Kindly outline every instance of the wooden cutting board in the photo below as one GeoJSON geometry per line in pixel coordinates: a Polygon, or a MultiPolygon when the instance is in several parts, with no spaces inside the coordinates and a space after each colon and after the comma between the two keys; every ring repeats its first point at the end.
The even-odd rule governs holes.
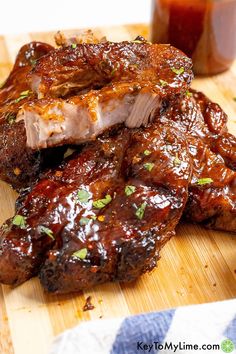
{"type": "MultiPolygon", "coordinates": [[[[196,225],[183,225],[178,227],[176,236],[166,245],[161,254],[162,258],[157,269],[150,274],[144,275],[137,281],[130,284],[106,284],[78,294],[59,296],[46,294],[42,289],[37,279],[33,279],[15,289],[5,286],[0,287],[0,354],[47,354],[54,336],[86,320],[124,316],[184,305],[223,300],[236,297],[236,237],[229,233],[210,231],[196,225]],[[84,313],[82,309],[86,298],[89,294],[96,309],[84,313]]],[[[236,95],[236,61],[230,71],[210,78],[199,78],[194,81],[193,87],[203,91],[213,100],[220,104],[229,116],[229,130],[236,134],[236,103],[233,99],[236,95]]],[[[33,33],[16,36],[10,36],[0,37],[0,79],[4,80],[8,74],[19,48],[24,44],[33,40],[38,40],[53,43],[54,33],[33,33]]],[[[147,38],[149,30],[145,24],[94,29],[94,33],[100,37],[105,36],[110,40],[116,41],[133,39],[139,34],[147,38]]],[[[0,224],[14,213],[14,203],[16,195],[9,186],[0,182],[0,224]]],[[[70,35],[77,34],[78,30],[65,31],[70,35]]]]}

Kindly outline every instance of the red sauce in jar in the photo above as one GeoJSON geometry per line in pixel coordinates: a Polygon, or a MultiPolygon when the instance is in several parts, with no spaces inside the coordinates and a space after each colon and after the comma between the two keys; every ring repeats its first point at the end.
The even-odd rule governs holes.
{"type": "Polygon", "coordinates": [[[151,40],[155,43],[170,43],[174,46],[180,49],[193,59],[195,73],[202,74],[215,74],[223,71],[229,68],[236,56],[236,0],[153,0],[153,14],[151,30],[151,40]]]}

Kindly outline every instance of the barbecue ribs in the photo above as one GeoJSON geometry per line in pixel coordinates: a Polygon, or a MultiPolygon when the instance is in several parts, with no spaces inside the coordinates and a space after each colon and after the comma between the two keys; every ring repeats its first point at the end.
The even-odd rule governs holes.
{"type": "Polygon", "coordinates": [[[49,292],[68,292],[80,290],[105,281],[125,281],[132,280],[155,266],[161,248],[174,233],[174,229],[182,214],[187,198],[187,188],[189,183],[191,168],[188,151],[184,135],[175,127],[171,127],[166,123],[144,129],[131,130],[122,127],[108,136],[102,136],[82,149],[82,153],[76,153],[55,170],[49,171],[25,198],[13,219],[8,220],[1,230],[0,255],[0,279],[2,283],[17,285],[38,273],[43,285],[49,292]],[[182,165],[176,165],[177,158],[182,161],[182,165]]]}
{"type": "MultiPolygon", "coordinates": [[[[140,38],[132,42],[85,44],[74,44],[57,49],[34,43],[24,47],[12,73],[0,94],[2,103],[0,112],[2,121],[0,132],[3,138],[1,150],[9,155],[0,158],[0,172],[4,179],[18,186],[38,174],[41,167],[43,154],[38,149],[69,144],[84,143],[80,151],[76,151],[59,165],[43,173],[38,182],[22,192],[16,204],[16,214],[0,228],[0,281],[6,284],[17,285],[38,274],[44,288],[50,292],[63,293],[81,290],[106,281],[130,281],[155,267],[162,247],[175,232],[175,228],[181,217],[200,223],[212,228],[236,232],[236,138],[227,131],[227,116],[218,105],[210,101],[204,94],[188,89],[192,79],[191,61],[179,51],[168,45],[153,45],[140,38]],[[20,180],[4,173],[17,172],[13,156],[19,130],[21,134],[20,149],[16,153],[16,161],[25,167],[26,175],[20,180]],[[31,67],[32,52],[40,52],[31,67]],[[28,171],[33,158],[33,171],[28,171]],[[11,111],[13,118],[7,115],[11,111]]],[[[55,156],[61,156],[58,149],[55,156]]]]}

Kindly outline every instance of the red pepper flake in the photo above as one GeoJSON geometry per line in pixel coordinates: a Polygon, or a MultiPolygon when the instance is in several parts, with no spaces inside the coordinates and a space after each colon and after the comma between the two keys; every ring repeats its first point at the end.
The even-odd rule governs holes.
{"type": "Polygon", "coordinates": [[[96,273],[98,271],[98,267],[96,266],[91,266],[90,270],[92,273],[96,273]]]}
{"type": "Polygon", "coordinates": [[[84,304],[83,309],[84,313],[86,311],[93,310],[95,307],[91,302],[92,297],[90,296],[89,295],[86,299],[85,306],[84,304]]]}
{"type": "Polygon", "coordinates": [[[98,221],[103,222],[105,221],[105,216],[104,215],[100,215],[97,217],[98,221]]]}
{"type": "Polygon", "coordinates": [[[55,173],[55,177],[59,177],[58,178],[62,177],[63,173],[62,171],[56,171],[55,173]]]}
{"type": "Polygon", "coordinates": [[[13,171],[16,176],[19,176],[21,173],[22,172],[20,168],[16,167],[16,169],[15,167],[13,171]]]}
{"type": "Polygon", "coordinates": [[[133,165],[134,164],[139,163],[142,159],[140,158],[142,157],[134,156],[132,160],[133,165]]]}

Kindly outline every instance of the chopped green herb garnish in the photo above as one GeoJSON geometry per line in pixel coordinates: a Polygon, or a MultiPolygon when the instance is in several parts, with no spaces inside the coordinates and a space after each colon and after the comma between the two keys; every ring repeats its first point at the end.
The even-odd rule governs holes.
{"type": "Polygon", "coordinates": [[[102,209],[104,207],[112,201],[112,197],[110,195],[106,195],[105,198],[97,200],[93,202],[93,206],[98,209],[102,209]]]}
{"type": "Polygon", "coordinates": [[[68,148],[64,154],[64,159],[72,155],[76,150],[77,149],[74,149],[68,148]]]}
{"type": "Polygon", "coordinates": [[[82,203],[87,203],[89,200],[91,196],[90,193],[83,189],[79,190],[77,194],[78,200],[82,203]]]}
{"type": "Polygon", "coordinates": [[[9,125],[10,123],[10,125],[14,123],[15,123],[16,118],[16,114],[14,113],[8,113],[5,117],[5,118],[9,125]]]}
{"type": "Polygon", "coordinates": [[[74,42],[71,46],[72,49],[75,49],[77,46],[76,42],[75,44],[74,42]]]}
{"type": "Polygon", "coordinates": [[[91,219],[85,217],[81,217],[80,221],[79,221],[81,226],[87,225],[91,220],[91,219]]]}
{"type": "Polygon", "coordinates": [[[8,229],[9,231],[9,225],[5,223],[1,226],[1,229],[6,232],[8,229]]]}
{"type": "Polygon", "coordinates": [[[132,195],[135,191],[136,189],[136,187],[131,185],[127,185],[125,188],[125,194],[128,196],[132,195]]]}
{"type": "Polygon", "coordinates": [[[174,160],[174,166],[180,166],[181,164],[181,160],[179,159],[177,153],[174,160]]]}
{"type": "Polygon", "coordinates": [[[113,68],[113,70],[111,72],[111,76],[115,76],[114,75],[117,70],[117,68],[113,68]]]}
{"type": "Polygon", "coordinates": [[[54,240],[55,239],[53,233],[54,232],[50,229],[44,226],[40,226],[40,232],[44,233],[45,234],[50,237],[50,238],[54,240]]]}
{"type": "Polygon", "coordinates": [[[209,178],[200,178],[202,179],[198,179],[197,182],[198,185],[202,185],[209,184],[213,182],[213,179],[209,178]]]}
{"type": "Polygon", "coordinates": [[[26,227],[26,217],[25,217],[21,215],[16,215],[13,219],[12,224],[21,228],[21,229],[25,229],[26,227]]]}
{"type": "Polygon", "coordinates": [[[20,96],[28,96],[30,92],[29,90],[24,90],[26,91],[22,91],[20,94],[20,96]]]}
{"type": "Polygon", "coordinates": [[[37,59],[30,59],[30,63],[33,67],[34,66],[37,64],[37,59]]]}
{"type": "Polygon", "coordinates": [[[184,67],[182,67],[178,69],[173,67],[173,68],[170,69],[176,74],[179,75],[183,73],[184,73],[185,69],[184,71],[184,67]]]}
{"type": "Polygon", "coordinates": [[[28,96],[22,96],[18,97],[16,100],[15,98],[15,103],[17,103],[21,101],[23,99],[27,97],[28,96]]]}
{"type": "Polygon", "coordinates": [[[192,97],[193,94],[189,91],[187,89],[186,94],[187,97],[192,97]]]}
{"type": "Polygon", "coordinates": [[[164,87],[168,85],[168,83],[164,80],[160,79],[160,83],[162,87],[164,87]]]}
{"type": "Polygon", "coordinates": [[[133,69],[131,68],[137,69],[138,68],[138,64],[131,64],[130,63],[129,68],[133,69]]]}
{"type": "Polygon", "coordinates": [[[137,218],[141,220],[142,219],[143,219],[144,214],[147,204],[145,201],[144,203],[142,203],[140,207],[136,210],[135,214],[137,217],[137,218]]]}
{"type": "Polygon", "coordinates": [[[30,94],[30,90],[25,90],[27,91],[23,91],[19,94],[21,95],[16,99],[15,98],[15,103],[17,103],[26,98],[30,94]]]}
{"type": "Polygon", "coordinates": [[[89,217],[93,220],[96,220],[97,218],[97,216],[95,215],[93,215],[89,217]]]}
{"type": "Polygon", "coordinates": [[[88,253],[87,248],[83,248],[83,249],[77,251],[72,254],[73,257],[78,258],[82,260],[84,260],[86,258],[87,254],[88,253]]]}
{"type": "Polygon", "coordinates": [[[151,151],[149,150],[145,150],[144,153],[145,156],[149,156],[151,153],[151,151]]]}
{"type": "Polygon", "coordinates": [[[146,163],[142,166],[144,166],[144,168],[150,172],[153,168],[154,167],[154,163],[146,163]]]}

